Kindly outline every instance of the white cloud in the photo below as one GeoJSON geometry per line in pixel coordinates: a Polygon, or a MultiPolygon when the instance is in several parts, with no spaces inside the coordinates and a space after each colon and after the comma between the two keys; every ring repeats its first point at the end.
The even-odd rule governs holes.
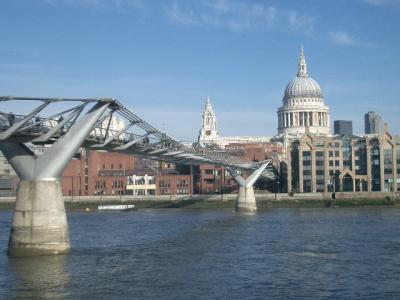
{"type": "Polygon", "coordinates": [[[194,13],[190,8],[183,8],[178,5],[178,3],[174,2],[171,7],[168,8],[167,14],[170,20],[176,23],[179,23],[187,25],[193,25],[198,23],[197,17],[194,13]]]}
{"type": "Polygon", "coordinates": [[[143,8],[145,4],[144,4],[143,0],[42,0],[46,3],[55,7],[60,6],[65,6],[65,5],[69,6],[86,8],[91,9],[106,9],[111,7],[117,10],[121,10],[127,8],[143,8]]]}
{"type": "Polygon", "coordinates": [[[362,0],[363,2],[376,6],[389,5],[393,5],[400,4],[400,0],[362,0]]]}
{"type": "Polygon", "coordinates": [[[301,15],[297,12],[292,10],[289,14],[289,19],[288,17],[289,22],[289,26],[292,31],[298,32],[302,32],[309,35],[313,33],[314,31],[315,18],[305,15],[301,15]]]}
{"type": "Polygon", "coordinates": [[[347,46],[364,47],[372,47],[371,43],[357,41],[350,33],[342,31],[330,31],[328,35],[330,41],[335,44],[347,46]]]}
{"type": "Polygon", "coordinates": [[[235,32],[240,32],[263,29],[287,31],[306,34],[311,34],[314,28],[315,18],[295,11],[282,10],[272,5],[251,3],[244,1],[237,1],[217,0],[213,1],[205,0],[197,2],[174,0],[167,8],[167,15],[170,21],[174,23],[187,25],[204,26],[229,30],[235,32]]]}

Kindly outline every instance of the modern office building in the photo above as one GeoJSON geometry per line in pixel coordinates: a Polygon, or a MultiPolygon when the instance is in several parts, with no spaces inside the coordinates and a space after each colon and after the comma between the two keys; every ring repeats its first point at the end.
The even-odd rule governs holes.
{"type": "Polygon", "coordinates": [[[373,111],[369,111],[371,112],[366,113],[364,117],[365,129],[365,134],[379,134],[383,132],[383,123],[382,119],[380,115],[373,111]]]}
{"type": "Polygon", "coordinates": [[[383,192],[400,191],[400,140],[398,136],[394,137],[388,132],[376,135],[367,135],[363,137],[340,136],[326,137],[314,135],[308,132],[301,137],[290,141],[288,151],[287,167],[288,179],[288,192],[318,192],[359,191],[378,191],[383,192]]]}
{"type": "Polygon", "coordinates": [[[334,123],[334,134],[351,136],[353,135],[353,130],[352,121],[346,120],[335,120],[334,123]]]}

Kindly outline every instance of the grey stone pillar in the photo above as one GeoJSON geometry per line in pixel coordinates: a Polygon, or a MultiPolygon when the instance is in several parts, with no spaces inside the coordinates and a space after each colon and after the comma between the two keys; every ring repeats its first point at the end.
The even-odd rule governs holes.
{"type": "Polygon", "coordinates": [[[13,256],[29,256],[64,253],[69,252],[70,248],[70,244],[68,236],[68,227],[63,199],[61,183],[57,180],[51,181],[34,181],[24,180],[20,182],[12,223],[8,249],[9,254],[13,256]]]}
{"type": "Polygon", "coordinates": [[[69,252],[70,246],[68,235],[68,227],[63,198],[60,178],[64,169],[94,127],[97,121],[108,106],[109,102],[98,103],[73,125],[69,129],[67,133],[41,155],[37,157],[23,144],[6,141],[0,142],[0,148],[21,179],[18,190],[8,246],[8,253],[12,256],[32,256],[65,253],[69,252]]]}
{"type": "Polygon", "coordinates": [[[231,174],[239,186],[238,198],[237,198],[235,210],[240,212],[241,211],[253,212],[257,210],[257,206],[255,198],[253,186],[266,167],[268,166],[268,163],[264,163],[245,180],[242,176],[228,168],[227,169],[231,174]]]}

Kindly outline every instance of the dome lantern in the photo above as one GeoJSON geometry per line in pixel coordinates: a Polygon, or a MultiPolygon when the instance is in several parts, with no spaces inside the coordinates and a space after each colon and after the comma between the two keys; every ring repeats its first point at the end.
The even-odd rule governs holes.
{"type": "Polygon", "coordinates": [[[305,59],[303,45],[301,48],[299,62],[298,66],[298,70],[297,77],[308,77],[307,68],[306,60],[305,59]]]}

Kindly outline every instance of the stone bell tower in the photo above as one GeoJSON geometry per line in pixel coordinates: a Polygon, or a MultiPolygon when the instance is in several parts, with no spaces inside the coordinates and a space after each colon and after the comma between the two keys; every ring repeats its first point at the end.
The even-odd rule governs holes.
{"type": "Polygon", "coordinates": [[[210,97],[208,97],[206,103],[204,111],[202,115],[202,126],[199,133],[198,140],[198,141],[206,144],[209,143],[216,143],[219,138],[219,135],[217,129],[217,124],[216,117],[214,112],[210,101],[210,97]]]}

